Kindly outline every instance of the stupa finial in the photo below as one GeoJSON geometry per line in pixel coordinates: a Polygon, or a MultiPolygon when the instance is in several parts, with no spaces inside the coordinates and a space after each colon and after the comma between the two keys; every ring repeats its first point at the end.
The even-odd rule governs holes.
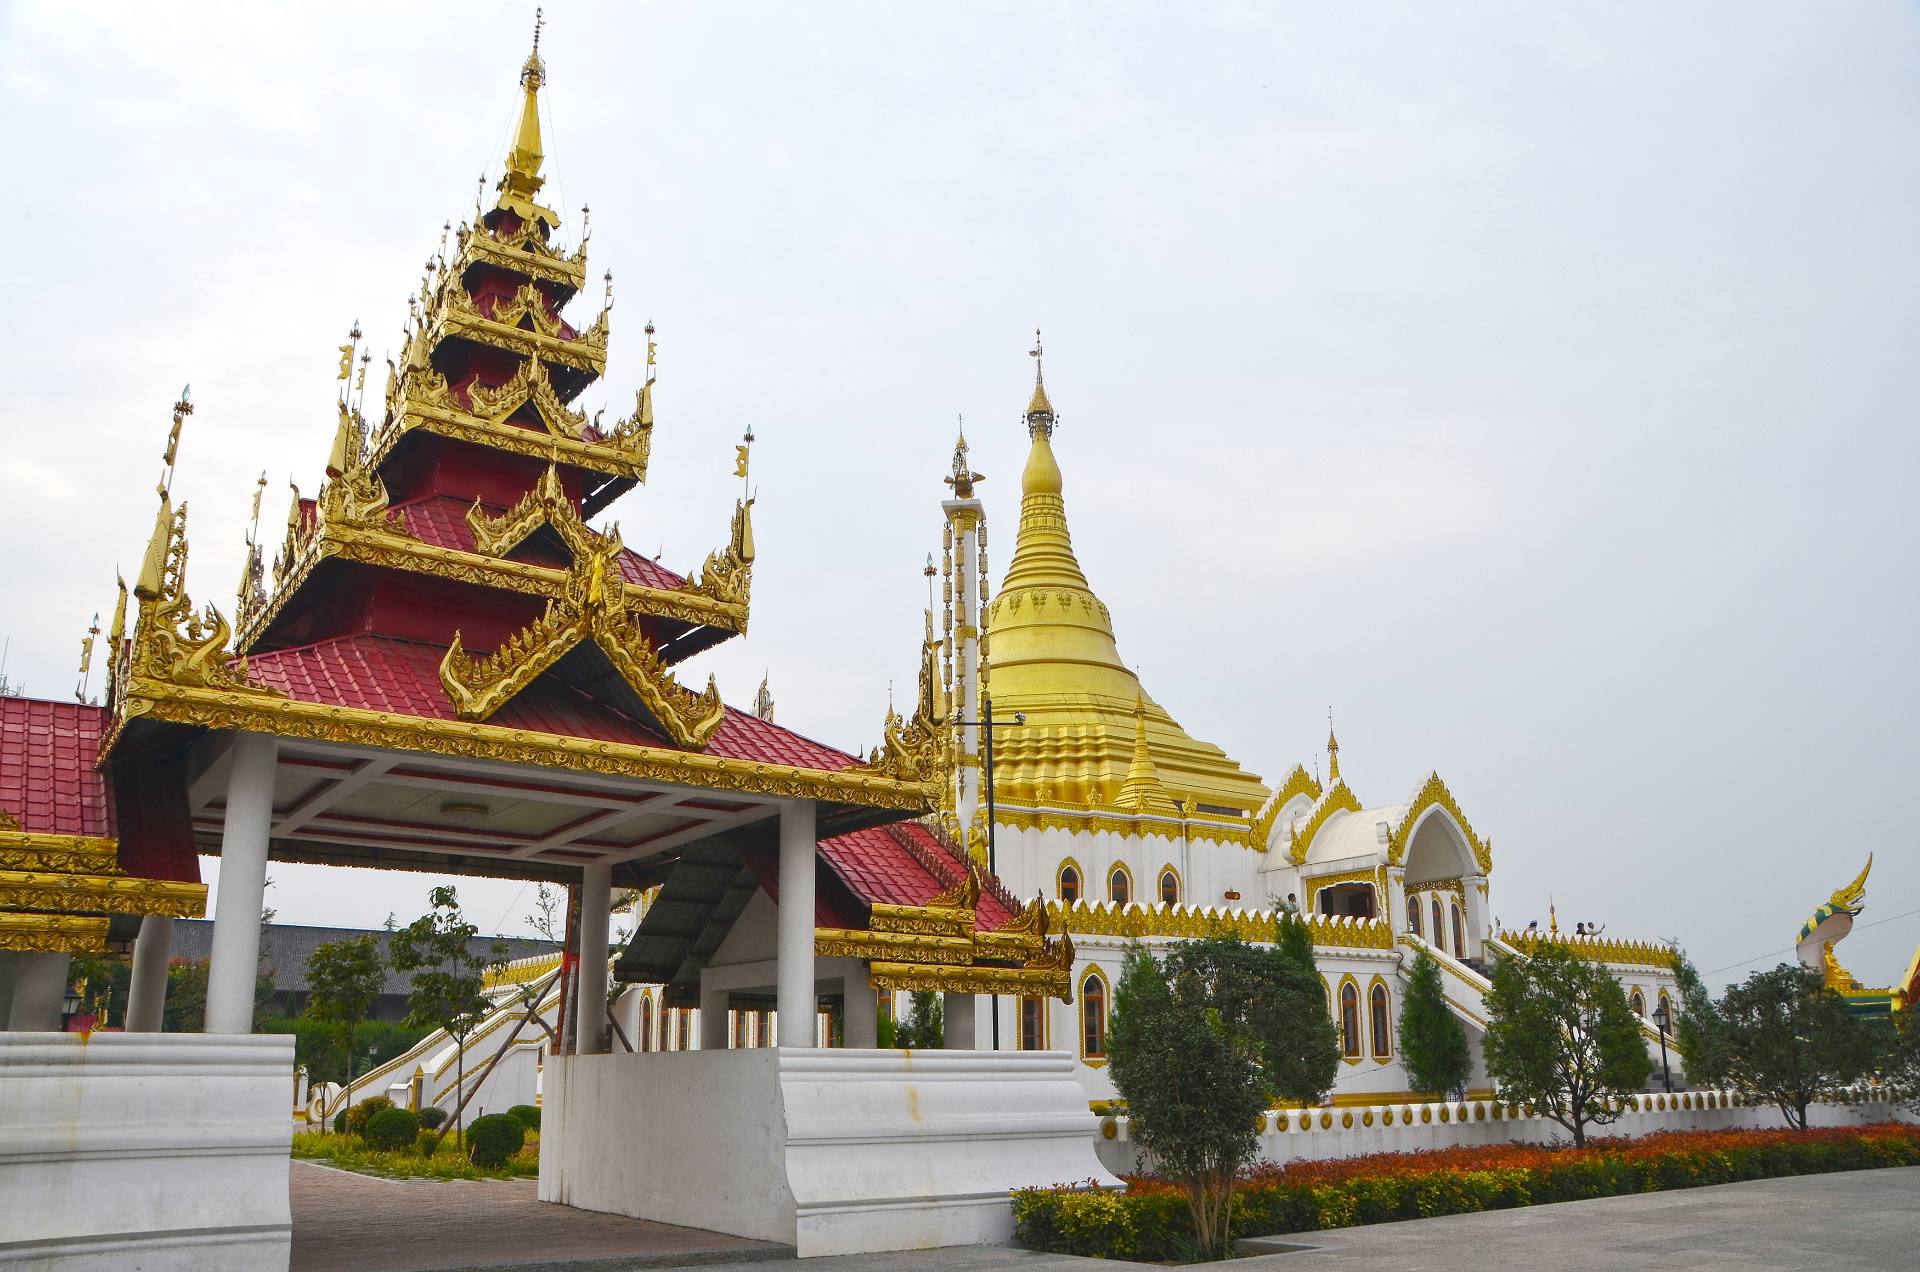
{"type": "Polygon", "coordinates": [[[1043,347],[1040,328],[1036,327],[1034,347],[1028,352],[1035,360],[1036,375],[1035,386],[1026,413],[1030,436],[1034,436],[1043,431],[1050,437],[1056,422],[1056,416],[1044,387],[1043,360],[1043,347]]]}
{"type": "Polygon", "coordinates": [[[1333,709],[1330,704],[1328,712],[1329,720],[1329,732],[1327,747],[1329,766],[1328,771],[1329,783],[1339,782],[1340,776],[1338,756],[1339,750],[1339,744],[1334,730],[1333,709]]]}
{"type": "Polygon", "coordinates": [[[538,94],[545,81],[545,66],[538,47],[543,21],[542,11],[537,9],[533,47],[521,69],[519,81],[524,93],[520,116],[506,161],[505,172],[497,186],[500,192],[497,207],[527,221],[542,221],[549,229],[558,223],[557,215],[533,201],[546,179],[540,175],[544,155],[539,118],[538,94]]]}

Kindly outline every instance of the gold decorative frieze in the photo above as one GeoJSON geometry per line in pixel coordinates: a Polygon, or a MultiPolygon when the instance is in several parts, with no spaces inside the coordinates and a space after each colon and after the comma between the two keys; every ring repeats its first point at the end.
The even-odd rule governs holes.
{"type": "MultiPolygon", "coordinates": [[[[545,365],[538,358],[529,358],[520,363],[514,375],[500,385],[491,388],[470,380],[465,390],[473,415],[495,425],[504,425],[524,406],[531,404],[551,435],[582,441],[586,440],[587,418],[583,412],[573,410],[560,401],[545,365]]],[[[521,291],[531,290],[533,284],[527,284],[521,291]]]]}
{"type": "Polygon", "coordinates": [[[440,666],[441,681],[458,712],[466,719],[482,721],[576,647],[589,640],[597,646],[667,734],[678,746],[701,749],[725,717],[725,706],[711,677],[705,693],[696,693],[679,685],[653,650],[650,640],[620,604],[618,585],[608,587],[608,573],[617,570],[618,537],[607,538],[602,551],[576,563],[563,598],[550,602],[546,613],[489,656],[477,657],[466,653],[458,631],[440,666]]]}
{"type": "Polygon", "coordinates": [[[499,558],[520,544],[544,524],[553,528],[576,562],[603,551],[603,538],[586,525],[560,482],[556,466],[550,463],[535,486],[512,508],[497,516],[487,516],[477,499],[465,517],[474,538],[477,552],[499,558]]]}
{"type": "Polygon", "coordinates": [[[1330,818],[1338,812],[1359,813],[1363,809],[1358,799],[1343,781],[1335,780],[1320,798],[1303,824],[1297,824],[1290,833],[1289,858],[1294,865],[1305,865],[1314,838],[1330,818]]]}
{"type": "Polygon", "coordinates": [[[116,839],[20,831],[17,827],[11,831],[0,829],[0,870],[89,874],[110,874],[118,872],[118,847],[116,839]]]}
{"type": "Polygon", "coordinates": [[[927,963],[945,966],[965,966],[974,963],[975,949],[971,936],[959,937],[888,931],[821,928],[816,931],[815,953],[822,957],[849,957],[873,961],[927,963]]]}
{"type": "Polygon", "coordinates": [[[59,953],[74,955],[105,953],[109,923],[106,918],[0,912],[0,951],[59,953]]]}
{"type": "Polygon", "coordinates": [[[0,872],[0,909],[90,914],[168,915],[178,917],[201,917],[204,913],[208,887],[203,884],[136,878],[118,874],[98,875],[6,870],[0,872]]]}
{"type": "Polygon", "coordinates": [[[1634,940],[1576,935],[1502,931],[1496,934],[1497,939],[1524,954],[1530,954],[1542,943],[1556,943],[1587,959],[1603,963],[1673,970],[1678,956],[1672,947],[1634,940]]]}
{"type": "MultiPolygon", "coordinates": [[[[1275,941],[1280,913],[1270,910],[1220,910],[1212,907],[1117,905],[1111,902],[1076,902],[1067,907],[1052,899],[1046,903],[1050,922],[1059,930],[1079,935],[1130,938],[1162,937],[1195,938],[1231,934],[1250,941],[1275,941]]],[[[1361,949],[1393,949],[1393,934],[1384,920],[1303,914],[1298,916],[1308,923],[1314,944],[1319,947],[1361,949]]]]}
{"type": "Polygon", "coordinates": [[[1249,845],[1259,851],[1266,852],[1274,825],[1281,811],[1296,798],[1303,796],[1318,802],[1323,792],[1321,784],[1301,765],[1295,765],[1281,785],[1250,823],[1249,845]]]}

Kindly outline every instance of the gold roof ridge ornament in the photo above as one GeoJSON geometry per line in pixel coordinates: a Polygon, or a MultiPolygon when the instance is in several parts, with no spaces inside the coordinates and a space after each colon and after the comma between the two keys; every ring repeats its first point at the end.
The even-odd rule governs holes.
{"type": "Polygon", "coordinates": [[[546,80],[546,67],[539,53],[539,41],[544,22],[543,9],[536,9],[533,47],[520,72],[519,80],[524,96],[513,142],[506,159],[505,170],[496,188],[500,193],[496,208],[512,214],[526,222],[543,222],[549,230],[558,225],[557,214],[533,201],[546,180],[540,173],[545,158],[540,125],[538,95],[546,80]]]}
{"type": "Polygon", "coordinates": [[[609,571],[617,573],[620,542],[616,532],[603,538],[601,550],[575,563],[562,599],[549,602],[544,615],[516,633],[490,655],[476,656],[466,651],[458,631],[440,665],[441,682],[461,719],[485,720],[581,644],[594,644],[671,740],[684,749],[702,750],[727,713],[712,675],[703,694],[681,687],[624,607],[620,582],[608,579],[609,571]]]}

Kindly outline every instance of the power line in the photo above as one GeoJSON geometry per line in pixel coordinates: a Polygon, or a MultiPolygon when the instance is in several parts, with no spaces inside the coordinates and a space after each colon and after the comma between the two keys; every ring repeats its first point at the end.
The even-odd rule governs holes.
{"type": "MultiPolygon", "coordinates": [[[[1783,950],[1772,951],[1765,954],[1703,973],[1703,977],[1741,968],[1768,958],[1794,953],[1794,947],[1789,947],[1783,950]]],[[[1861,931],[1914,916],[1920,914],[1920,909],[1915,909],[1900,914],[1877,920],[1867,924],[1857,925],[1850,931],[1861,931]]]]}

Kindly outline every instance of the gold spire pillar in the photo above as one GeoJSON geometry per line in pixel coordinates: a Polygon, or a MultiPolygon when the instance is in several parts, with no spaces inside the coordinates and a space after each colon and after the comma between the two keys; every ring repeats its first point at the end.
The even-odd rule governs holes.
{"type": "Polygon", "coordinates": [[[942,503],[957,558],[952,582],[957,618],[953,638],[957,651],[955,707],[960,723],[955,771],[955,807],[959,836],[974,860],[986,865],[986,835],[980,820],[981,776],[980,626],[979,554],[984,515],[983,503],[973,495],[974,484],[983,478],[968,467],[966,441],[962,432],[955,447],[952,474],[944,480],[953,487],[955,497],[942,503]]]}

